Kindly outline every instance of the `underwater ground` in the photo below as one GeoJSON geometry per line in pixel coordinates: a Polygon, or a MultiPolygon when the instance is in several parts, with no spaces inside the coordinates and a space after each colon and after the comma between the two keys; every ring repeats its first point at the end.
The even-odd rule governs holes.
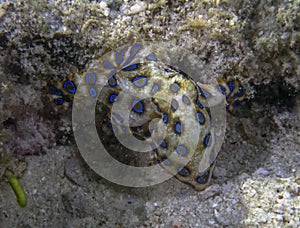
{"type": "MultiPolygon", "coordinates": [[[[0,227],[296,227],[300,226],[300,27],[300,0],[201,0],[195,1],[175,0],[123,1],[115,0],[83,1],[44,0],[0,1],[0,227]],[[183,47],[199,57],[199,74],[208,77],[238,78],[247,90],[247,102],[228,115],[225,140],[221,149],[210,186],[199,192],[174,178],[158,185],[142,188],[130,188],[111,183],[92,171],[81,157],[72,132],[71,110],[56,110],[48,99],[49,83],[62,80],[86,69],[91,62],[112,50],[133,40],[168,41],[176,48],[183,47]]],[[[116,144],[113,150],[119,152],[116,144]]]]}

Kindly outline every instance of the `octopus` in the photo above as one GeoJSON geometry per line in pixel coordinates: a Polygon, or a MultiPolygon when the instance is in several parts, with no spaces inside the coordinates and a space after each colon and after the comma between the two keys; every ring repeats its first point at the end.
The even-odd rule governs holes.
{"type": "Polygon", "coordinates": [[[106,131],[112,131],[119,139],[123,135],[133,135],[135,139],[133,148],[136,144],[135,150],[152,151],[154,155],[152,159],[154,164],[159,164],[164,171],[174,174],[177,179],[192,186],[197,190],[203,190],[208,186],[215,166],[219,150],[216,145],[218,140],[217,131],[212,124],[212,107],[224,106],[224,110],[231,111],[242,104],[245,98],[245,89],[237,79],[217,79],[217,84],[205,84],[197,81],[176,67],[160,59],[159,51],[152,46],[137,42],[104,56],[99,60],[95,61],[86,72],[78,76],[54,82],[49,85],[49,95],[54,106],[59,109],[70,109],[80,101],[73,98],[77,90],[77,85],[81,83],[88,85],[82,94],[91,97],[95,97],[97,101],[109,110],[106,131]],[[95,88],[98,83],[104,87],[99,93],[95,88]],[[142,144],[137,146],[138,142],[142,144]]]}

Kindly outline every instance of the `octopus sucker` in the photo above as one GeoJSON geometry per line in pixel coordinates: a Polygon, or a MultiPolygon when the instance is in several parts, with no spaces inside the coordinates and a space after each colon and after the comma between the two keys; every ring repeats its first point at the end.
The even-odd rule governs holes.
{"type": "Polygon", "coordinates": [[[197,190],[202,190],[209,184],[219,151],[218,146],[217,128],[214,124],[212,115],[215,107],[223,106],[229,111],[240,105],[245,98],[245,89],[237,79],[218,79],[216,84],[207,84],[196,81],[186,73],[168,62],[160,61],[160,51],[151,46],[136,42],[115,52],[108,54],[91,64],[89,70],[78,76],[71,78],[66,78],[62,81],[57,81],[49,86],[49,95],[54,105],[59,109],[72,108],[73,103],[72,99],[77,90],[78,84],[83,84],[80,96],[89,96],[97,99],[96,110],[99,105],[104,106],[107,111],[107,116],[110,122],[102,130],[110,136],[112,130],[115,135],[132,134],[143,142],[148,144],[154,154],[153,163],[158,164],[167,172],[173,173],[178,180],[191,185],[197,190]],[[98,92],[96,86],[102,84],[102,90],[98,92]]]}

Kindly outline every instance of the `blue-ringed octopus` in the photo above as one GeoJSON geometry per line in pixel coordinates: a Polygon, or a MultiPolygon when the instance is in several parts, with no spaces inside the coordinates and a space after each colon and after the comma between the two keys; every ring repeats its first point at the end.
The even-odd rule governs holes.
{"type": "Polygon", "coordinates": [[[175,67],[159,60],[159,55],[155,48],[147,46],[142,43],[135,42],[124,49],[98,60],[84,73],[75,77],[66,78],[62,81],[53,82],[49,87],[49,93],[52,103],[58,108],[71,108],[77,103],[72,98],[76,92],[78,83],[85,83],[91,86],[86,91],[86,96],[97,97],[98,101],[109,108],[110,130],[118,135],[131,133],[149,143],[154,153],[154,163],[161,165],[163,169],[175,174],[176,178],[183,182],[190,184],[197,190],[202,190],[209,184],[218,154],[215,148],[216,135],[211,123],[211,107],[224,103],[224,109],[231,111],[242,103],[245,98],[245,89],[237,79],[218,79],[216,84],[207,84],[201,83],[175,67]],[[99,95],[93,86],[98,82],[104,86],[99,95]],[[150,121],[154,119],[158,119],[156,127],[150,121]]]}

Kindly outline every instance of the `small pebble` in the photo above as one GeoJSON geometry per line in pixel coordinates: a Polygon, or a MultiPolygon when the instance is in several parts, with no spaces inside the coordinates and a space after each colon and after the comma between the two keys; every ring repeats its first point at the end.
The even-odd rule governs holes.
{"type": "Polygon", "coordinates": [[[213,220],[209,220],[209,225],[214,225],[215,223],[215,221],[213,220]]]}
{"type": "Polygon", "coordinates": [[[281,215],[277,215],[276,219],[279,221],[283,221],[283,216],[281,215]]]}
{"type": "Polygon", "coordinates": [[[146,10],[147,6],[145,2],[138,1],[136,4],[130,7],[130,10],[128,14],[131,15],[139,13],[145,10],[146,10]]]}
{"type": "Polygon", "coordinates": [[[263,168],[261,168],[257,169],[254,173],[256,175],[261,175],[265,176],[269,175],[269,171],[263,168]]]}
{"type": "Polygon", "coordinates": [[[0,19],[6,14],[6,10],[2,9],[0,9],[0,19]]]}
{"type": "Polygon", "coordinates": [[[173,221],[173,228],[180,228],[182,223],[180,220],[177,219],[173,221]]]}

